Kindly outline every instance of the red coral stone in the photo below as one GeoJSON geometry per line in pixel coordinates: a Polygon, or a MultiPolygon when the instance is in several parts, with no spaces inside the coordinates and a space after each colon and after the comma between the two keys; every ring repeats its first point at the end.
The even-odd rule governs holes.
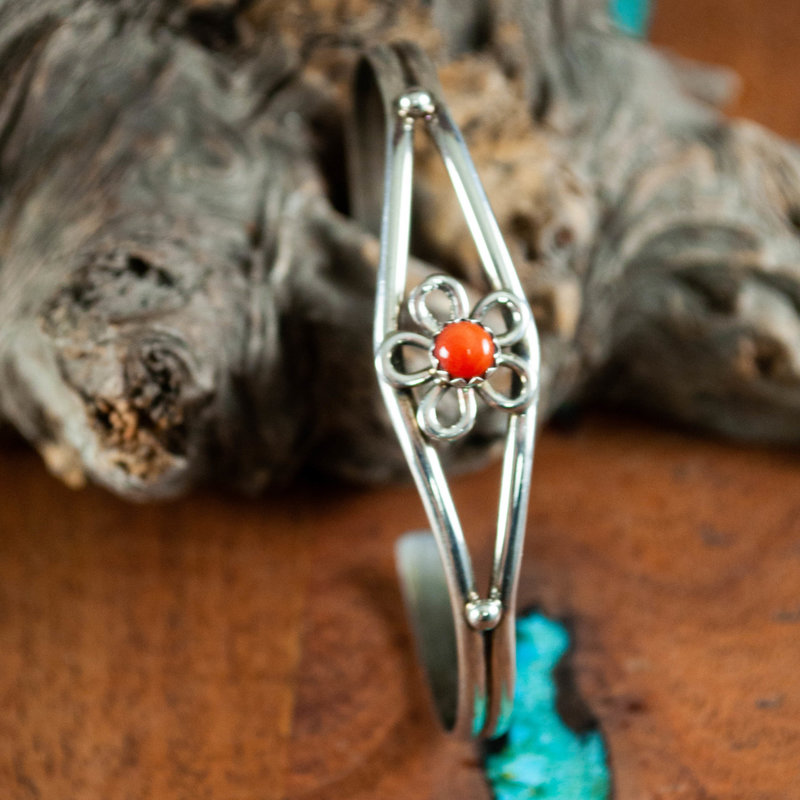
{"type": "Polygon", "coordinates": [[[487,330],[477,323],[465,320],[448,323],[435,338],[433,351],[442,369],[454,378],[461,378],[466,380],[483,375],[494,363],[495,346],[491,336],[487,330]]]}

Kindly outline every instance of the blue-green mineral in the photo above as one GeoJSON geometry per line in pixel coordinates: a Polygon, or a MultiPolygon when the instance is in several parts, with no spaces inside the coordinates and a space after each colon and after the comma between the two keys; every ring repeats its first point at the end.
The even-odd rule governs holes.
{"type": "Polygon", "coordinates": [[[611,16],[617,26],[628,33],[642,37],[647,31],[651,13],[652,2],[648,0],[610,0],[610,8],[611,16]]]}
{"type": "Polygon", "coordinates": [[[518,625],[517,667],[518,671],[513,723],[502,751],[487,755],[487,772],[497,800],[608,800],[610,785],[605,747],[600,733],[594,729],[584,733],[576,733],[566,726],[559,716],[556,705],[557,689],[553,671],[570,644],[569,635],[563,626],[536,612],[520,619],[518,625]]]}

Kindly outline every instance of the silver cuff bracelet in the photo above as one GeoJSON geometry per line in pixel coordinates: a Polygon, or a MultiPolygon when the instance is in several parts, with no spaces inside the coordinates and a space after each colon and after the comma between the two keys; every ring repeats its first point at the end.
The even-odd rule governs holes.
{"type": "Polygon", "coordinates": [[[540,354],[536,328],[517,274],[464,141],[445,104],[433,65],[415,44],[403,43],[377,47],[365,55],[356,74],[350,166],[354,217],[382,237],[374,322],[375,362],[383,398],[423,502],[432,532],[404,534],[397,546],[397,561],[409,613],[444,728],[467,738],[491,738],[503,734],[509,725],[515,681],[515,599],[525,529],[534,442],[540,354]],[[424,127],[442,157],[482,264],[489,293],[471,309],[463,286],[452,275],[432,275],[405,296],[411,221],[414,129],[424,127]],[[478,590],[462,528],[436,448],[471,432],[480,401],[508,416],[493,564],[486,594],[478,590]]]}

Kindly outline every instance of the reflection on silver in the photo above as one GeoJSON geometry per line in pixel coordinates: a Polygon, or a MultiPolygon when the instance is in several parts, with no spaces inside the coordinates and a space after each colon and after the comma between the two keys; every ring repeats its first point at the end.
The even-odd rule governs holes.
{"type": "Polygon", "coordinates": [[[514,295],[506,291],[495,291],[483,298],[476,306],[472,313],[471,317],[478,322],[484,323],[485,318],[492,309],[496,307],[503,309],[507,312],[506,320],[510,315],[510,324],[508,324],[505,332],[492,331],[496,342],[499,347],[509,347],[522,340],[526,333],[528,326],[531,322],[531,313],[528,304],[520,302],[514,295]]]}
{"type": "Polygon", "coordinates": [[[434,378],[436,364],[433,360],[429,367],[410,373],[405,372],[394,365],[403,357],[400,352],[405,345],[422,349],[432,359],[430,348],[430,339],[417,333],[402,331],[393,333],[386,337],[379,347],[376,359],[376,368],[383,379],[396,388],[409,388],[420,385],[434,378]]]}
{"type": "Polygon", "coordinates": [[[422,328],[432,335],[437,334],[443,326],[437,317],[432,313],[427,304],[427,300],[433,292],[444,294],[449,302],[449,312],[445,321],[451,321],[465,318],[467,314],[468,302],[466,291],[456,279],[444,274],[437,274],[428,278],[416,287],[409,296],[408,307],[413,320],[422,328]]]}
{"type": "Polygon", "coordinates": [[[519,386],[516,394],[512,396],[505,395],[494,387],[488,379],[475,387],[477,391],[489,405],[497,409],[512,412],[519,412],[529,406],[535,398],[537,386],[535,381],[531,376],[527,365],[524,360],[513,354],[497,354],[495,361],[497,373],[502,368],[506,367],[515,374],[518,380],[519,386]]]}
{"type": "Polygon", "coordinates": [[[469,432],[474,425],[477,413],[477,405],[475,395],[471,388],[453,388],[443,384],[436,384],[430,388],[422,398],[419,404],[416,417],[418,425],[426,435],[432,438],[451,441],[460,438],[469,432]],[[439,409],[441,402],[448,393],[455,393],[457,399],[459,415],[456,421],[448,425],[444,424],[439,417],[439,409]]]}

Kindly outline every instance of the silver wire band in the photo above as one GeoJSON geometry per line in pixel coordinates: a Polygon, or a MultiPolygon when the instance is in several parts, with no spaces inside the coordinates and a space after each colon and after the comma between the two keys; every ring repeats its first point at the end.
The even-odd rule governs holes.
{"type": "Polygon", "coordinates": [[[356,219],[382,238],[375,311],[374,344],[382,394],[428,516],[432,532],[406,534],[397,544],[397,560],[407,606],[444,728],[462,737],[490,738],[503,734],[508,727],[515,679],[515,601],[527,510],[534,440],[539,364],[538,338],[521,284],[463,139],[445,105],[433,65],[416,45],[404,42],[376,47],[365,54],[355,75],[353,125],[349,132],[351,209],[356,219]],[[432,361],[430,368],[407,373],[402,360],[401,346],[422,346],[438,324],[424,297],[437,289],[449,298],[452,319],[481,324],[465,317],[462,291],[450,276],[434,276],[412,293],[410,312],[420,331],[397,331],[405,296],[411,217],[414,128],[424,126],[441,154],[480,256],[490,293],[471,313],[476,317],[495,307],[503,313],[508,330],[492,336],[496,365],[484,374],[467,380],[450,376],[432,361]],[[508,417],[493,566],[487,594],[479,594],[461,525],[434,443],[466,434],[474,421],[475,393],[495,408],[507,411],[508,417]],[[440,424],[436,404],[446,391],[456,392],[461,416],[455,428],[440,424]],[[505,365],[513,371],[511,396],[501,394],[490,382],[490,372],[505,365]],[[432,386],[424,397],[420,393],[426,381],[432,386]],[[385,174],[383,188],[376,176],[385,174]]]}

